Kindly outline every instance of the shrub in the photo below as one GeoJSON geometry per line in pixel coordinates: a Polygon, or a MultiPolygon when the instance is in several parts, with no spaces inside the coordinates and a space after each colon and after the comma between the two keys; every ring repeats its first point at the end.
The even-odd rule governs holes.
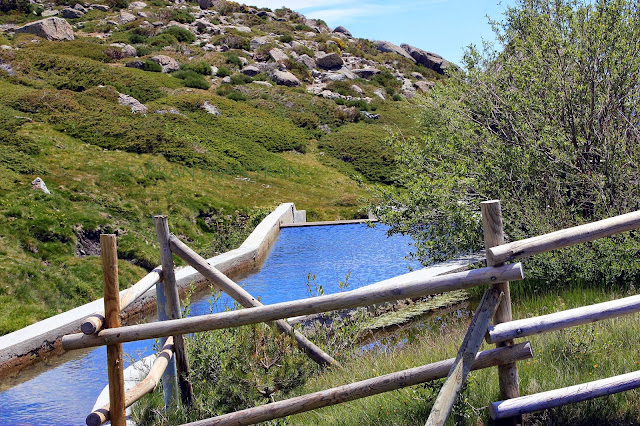
{"type": "Polygon", "coordinates": [[[219,67],[217,72],[216,75],[223,78],[231,75],[233,73],[228,68],[224,67],[219,67]]]}
{"type": "Polygon", "coordinates": [[[181,9],[180,9],[173,12],[172,19],[176,21],[184,24],[189,23],[195,22],[195,18],[192,14],[185,10],[181,9]]]}
{"type": "Polygon", "coordinates": [[[33,7],[28,0],[0,0],[0,12],[7,13],[12,11],[16,11],[27,14],[33,12],[33,7]]]}
{"type": "Polygon", "coordinates": [[[287,115],[288,117],[296,126],[309,129],[315,129],[319,123],[319,119],[317,115],[312,113],[291,111],[287,115]]]}
{"type": "Polygon", "coordinates": [[[111,8],[116,9],[126,9],[129,5],[129,0],[108,0],[107,3],[111,8]]]}
{"type": "Polygon", "coordinates": [[[297,31],[301,31],[310,32],[315,31],[310,26],[303,24],[297,24],[293,27],[297,31]]]}
{"type": "Polygon", "coordinates": [[[145,46],[139,46],[137,47],[136,48],[136,53],[138,57],[140,57],[148,55],[151,53],[151,49],[145,46]]]}
{"type": "Polygon", "coordinates": [[[172,35],[167,33],[163,33],[149,39],[149,45],[160,48],[178,43],[178,40],[172,35]]]}
{"type": "Polygon", "coordinates": [[[211,75],[211,67],[208,63],[203,61],[185,64],[180,67],[182,71],[183,70],[190,70],[195,72],[201,75],[207,76],[211,75]]]}
{"type": "Polygon", "coordinates": [[[290,43],[294,39],[292,35],[290,34],[284,34],[278,39],[283,43],[290,43]]]}
{"type": "Polygon", "coordinates": [[[232,100],[235,101],[246,101],[247,99],[246,95],[238,91],[230,91],[226,96],[227,98],[232,100]]]}
{"type": "Polygon", "coordinates": [[[242,67],[243,65],[242,61],[241,60],[238,55],[232,53],[228,53],[227,55],[226,53],[226,59],[225,63],[228,64],[236,65],[238,67],[242,67]]]}
{"type": "Polygon", "coordinates": [[[195,35],[188,30],[177,26],[170,26],[161,32],[161,34],[167,34],[173,36],[178,42],[182,42],[189,43],[195,42],[196,38],[195,35]]]}
{"type": "Polygon", "coordinates": [[[189,87],[202,89],[206,90],[210,88],[210,83],[200,74],[192,70],[180,70],[171,74],[175,77],[180,79],[184,81],[185,86],[189,87]]]}
{"type": "Polygon", "coordinates": [[[246,75],[239,73],[238,73],[231,76],[231,84],[234,85],[241,85],[249,83],[252,81],[252,78],[246,75]]]}
{"type": "Polygon", "coordinates": [[[134,34],[130,34],[128,38],[129,42],[133,44],[140,44],[145,43],[148,39],[148,37],[138,34],[132,33],[134,34]]]}
{"type": "Polygon", "coordinates": [[[162,72],[162,66],[156,62],[155,62],[151,60],[145,60],[143,64],[143,68],[141,68],[145,71],[156,72],[162,72]]]}

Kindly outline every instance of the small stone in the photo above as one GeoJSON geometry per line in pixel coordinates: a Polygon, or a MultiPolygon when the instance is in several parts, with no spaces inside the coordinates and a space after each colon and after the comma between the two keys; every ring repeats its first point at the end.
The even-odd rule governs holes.
{"type": "Polygon", "coordinates": [[[282,62],[288,60],[289,58],[281,49],[277,48],[274,48],[269,51],[269,53],[272,59],[276,62],[282,62]]]}
{"type": "Polygon", "coordinates": [[[93,4],[91,7],[94,9],[101,11],[106,12],[110,10],[110,7],[106,5],[97,4],[93,4]]]}
{"type": "Polygon", "coordinates": [[[137,100],[131,96],[124,94],[119,94],[118,103],[121,105],[130,107],[132,113],[138,113],[147,114],[148,108],[137,100]]]}
{"type": "Polygon", "coordinates": [[[241,70],[241,73],[248,76],[253,77],[260,73],[260,69],[257,67],[252,65],[248,65],[241,70]]]}
{"type": "Polygon", "coordinates": [[[46,194],[51,194],[46,185],[44,181],[39,177],[38,177],[31,182],[33,190],[34,189],[39,190],[45,193],[46,194]]]}
{"type": "Polygon", "coordinates": [[[220,112],[215,105],[210,104],[209,101],[205,101],[202,107],[207,113],[216,116],[220,116],[221,114],[220,112]]]}
{"type": "Polygon", "coordinates": [[[62,17],[69,19],[75,19],[84,16],[84,12],[71,8],[66,8],[62,10],[62,17]]]}
{"type": "Polygon", "coordinates": [[[287,71],[274,70],[271,75],[272,80],[277,84],[292,87],[300,85],[300,82],[296,76],[291,73],[287,71]]]}
{"type": "Polygon", "coordinates": [[[175,59],[165,55],[157,55],[150,58],[153,61],[161,65],[163,73],[170,73],[179,69],[179,64],[175,59]]]}

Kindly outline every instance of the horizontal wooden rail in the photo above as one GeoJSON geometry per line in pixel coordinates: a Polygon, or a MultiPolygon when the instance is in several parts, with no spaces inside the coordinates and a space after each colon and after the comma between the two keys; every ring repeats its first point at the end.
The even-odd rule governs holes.
{"type": "Polygon", "coordinates": [[[640,371],[577,385],[545,392],[535,394],[492,403],[489,406],[490,416],[495,420],[533,412],[579,402],[595,398],[630,390],[640,387],[640,371]]]}
{"type": "Polygon", "coordinates": [[[497,264],[577,244],[591,241],[623,232],[640,228],[640,211],[634,212],[558,231],[543,235],[521,240],[487,249],[487,259],[497,264]]]}
{"type": "Polygon", "coordinates": [[[520,337],[524,337],[546,332],[558,330],[616,317],[640,312],[640,295],[572,309],[546,315],[517,320],[488,327],[486,339],[490,343],[496,343],[520,337]]]}
{"type": "MultiPolygon", "coordinates": [[[[131,287],[120,297],[120,307],[121,311],[127,307],[157,283],[162,281],[162,271],[161,267],[157,267],[131,287]]],[[[85,334],[94,334],[101,330],[104,326],[104,312],[98,312],[89,316],[81,325],[81,331],[85,334]]]]}
{"type": "MultiPolygon", "coordinates": [[[[324,407],[338,404],[442,378],[446,376],[455,361],[450,359],[377,377],[289,399],[263,405],[187,424],[191,426],[220,425],[247,425],[284,417],[324,407]]],[[[534,357],[530,344],[526,342],[509,347],[498,348],[481,352],[476,356],[471,368],[476,370],[534,357]]]]}
{"type": "Polygon", "coordinates": [[[517,263],[496,267],[488,267],[425,279],[415,279],[403,284],[394,284],[376,287],[375,291],[365,288],[329,295],[228,312],[123,327],[113,330],[106,329],[95,335],[74,334],[63,336],[62,346],[66,350],[100,346],[115,343],[133,341],[240,326],[276,320],[298,315],[304,315],[362,306],[444,292],[497,282],[522,280],[524,276],[521,264],[517,263]]]}
{"type": "MultiPolygon", "coordinates": [[[[146,378],[141,381],[132,388],[127,391],[125,395],[125,407],[129,407],[143,396],[153,391],[159,382],[161,377],[167,366],[173,354],[173,337],[168,337],[165,344],[153,364],[146,378]]],[[[98,426],[110,420],[110,404],[107,404],[101,408],[94,411],[87,416],[86,423],[89,426],[98,426]]]]}
{"type": "MultiPolygon", "coordinates": [[[[172,233],[169,237],[171,251],[176,254],[222,290],[246,308],[265,306],[244,289],[210,264],[203,258],[181,241],[172,233]]],[[[284,320],[276,320],[275,325],[281,332],[294,337],[299,348],[313,360],[321,365],[329,365],[340,367],[340,365],[337,361],[308,339],[299,331],[293,329],[291,325],[284,320]]]]}

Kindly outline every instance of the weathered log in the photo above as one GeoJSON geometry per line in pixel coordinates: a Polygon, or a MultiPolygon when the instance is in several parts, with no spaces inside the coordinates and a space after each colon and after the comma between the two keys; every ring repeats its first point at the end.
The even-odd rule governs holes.
{"type": "Polygon", "coordinates": [[[587,224],[565,229],[547,234],[517,241],[488,249],[486,257],[496,264],[529,256],[606,237],[619,233],[640,228],[640,210],[587,224]]]}
{"type": "MultiPolygon", "coordinates": [[[[481,203],[481,208],[485,246],[487,253],[490,248],[504,244],[504,233],[500,200],[486,201],[481,203]]],[[[518,372],[516,363],[504,364],[498,366],[498,378],[501,398],[506,399],[520,397],[518,372]]],[[[494,316],[494,324],[506,323],[512,321],[512,311],[509,282],[493,284],[493,287],[499,289],[503,294],[501,302],[494,316]]],[[[498,266],[503,263],[497,263],[487,255],[487,266],[498,266]]],[[[499,343],[497,347],[513,345],[513,340],[499,343]]],[[[521,418],[515,418],[506,423],[513,425],[521,422],[521,418]]]]}
{"type": "Polygon", "coordinates": [[[455,360],[449,372],[446,380],[439,392],[426,423],[427,426],[440,426],[444,425],[462,388],[466,382],[467,376],[471,369],[483,340],[486,329],[498,307],[503,294],[499,289],[493,288],[486,291],[474,315],[466,333],[455,360]]]}
{"type": "Polygon", "coordinates": [[[507,323],[490,326],[486,337],[487,342],[494,343],[503,341],[576,326],[611,318],[640,312],[640,294],[629,297],[554,313],[546,315],[518,320],[507,323]]]}
{"type": "Polygon", "coordinates": [[[340,293],[246,309],[167,321],[121,327],[117,330],[104,330],[96,335],[73,334],[62,337],[62,346],[66,350],[100,346],[107,344],[141,340],[178,334],[191,333],[266,322],[298,315],[304,315],[349,308],[445,292],[498,282],[521,280],[524,276],[521,263],[494,267],[488,267],[424,279],[415,279],[403,284],[397,284],[378,286],[374,290],[363,288],[340,293]]]}
{"type": "MultiPolygon", "coordinates": [[[[175,279],[173,257],[169,241],[170,236],[167,217],[158,215],[154,218],[158,242],[160,247],[164,292],[167,302],[165,308],[170,319],[174,320],[182,318],[179,294],[175,279]]],[[[189,379],[189,365],[185,342],[181,333],[173,335],[175,357],[178,376],[178,383],[183,404],[188,406],[192,405],[194,398],[192,385],[189,379]]]]}
{"type": "MultiPolygon", "coordinates": [[[[155,360],[146,378],[141,381],[125,393],[125,407],[129,407],[143,396],[153,391],[159,383],[161,377],[167,366],[169,361],[173,355],[173,337],[168,337],[165,344],[155,360]]],[[[86,419],[87,426],[98,426],[110,420],[110,404],[107,404],[89,414],[86,419]]]]}
{"type": "MultiPolygon", "coordinates": [[[[449,359],[345,385],[316,392],[309,394],[239,411],[212,418],[189,423],[190,426],[219,425],[247,425],[284,417],[324,407],[338,404],[430,381],[445,377],[453,364],[454,358],[449,359]]],[[[534,357],[530,344],[526,342],[511,347],[507,347],[480,352],[476,357],[471,368],[476,370],[494,366],[506,362],[513,362],[534,357]]]]}
{"type": "Polygon", "coordinates": [[[595,398],[635,389],[640,387],[640,371],[630,373],[626,374],[568,387],[503,401],[494,402],[489,405],[490,416],[494,419],[499,419],[533,412],[579,402],[595,398]]]}
{"type": "MultiPolygon", "coordinates": [[[[210,264],[203,258],[181,241],[175,235],[171,235],[169,239],[171,250],[213,283],[239,303],[246,308],[265,306],[244,289],[210,264]]],[[[339,367],[341,365],[328,354],[307,339],[303,334],[298,331],[293,329],[291,325],[284,320],[276,320],[275,323],[277,327],[281,332],[289,335],[293,335],[299,347],[313,360],[322,365],[331,365],[339,367]]]]}
{"type": "MultiPolygon", "coordinates": [[[[119,291],[116,236],[112,234],[101,234],[100,239],[103,279],[104,297],[105,325],[107,329],[116,330],[120,325],[120,314],[119,291]]],[[[123,358],[123,352],[121,343],[107,345],[107,357],[109,392],[110,402],[113,408],[112,419],[112,424],[116,426],[126,426],[124,375],[123,358]]]]}
{"type": "MultiPolygon", "coordinates": [[[[162,269],[159,267],[152,271],[127,290],[120,298],[120,310],[123,310],[157,283],[162,280],[162,269]]],[[[81,326],[82,332],[86,334],[94,334],[101,330],[104,326],[104,312],[96,312],[88,317],[81,326]]]]}

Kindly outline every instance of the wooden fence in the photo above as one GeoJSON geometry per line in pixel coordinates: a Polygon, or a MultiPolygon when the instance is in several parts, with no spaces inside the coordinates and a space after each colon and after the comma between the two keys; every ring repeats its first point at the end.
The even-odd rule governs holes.
{"type": "Polygon", "coordinates": [[[515,343],[514,339],[588,323],[640,311],[640,295],[542,316],[512,321],[509,283],[524,278],[522,264],[506,262],[640,228],[640,211],[515,242],[504,244],[500,202],[495,199],[481,204],[488,267],[430,278],[412,280],[399,284],[385,285],[265,306],[170,233],[165,216],[154,217],[161,252],[162,270],[156,272],[164,283],[157,286],[159,322],[121,327],[116,319],[121,306],[143,293],[144,284],[134,287],[118,302],[115,236],[106,236],[102,251],[105,291],[105,312],[90,316],[82,327],[83,333],[66,335],[61,342],[65,350],[107,345],[110,395],[111,404],[93,412],[87,418],[87,425],[99,425],[109,420],[116,425],[124,425],[125,409],[157,386],[161,374],[166,407],[173,407],[180,403],[188,405],[194,400],[189,377],[189,366],[182,334],[267,322],[283,333],[293,334],[300,349],[320,365],[340,367],[338,363],[286,322],[285,318],[369,305],[484,285],[489,285],[474,315],[455,359],[446,360],[224,415],[191,423],[195,425],[249,424],[283,417],[446,377],[426,424],[441,425],[445,423],[470,371],[497,366],[502,401],[489,404],[490,417],[506,424],[518,424],[523,414],[620,392],[640,387],[640,371],[583,384],[527,396],[520,396],[517,362],[534,356],[529,342],[515,343]],[[186,318],[182,318],[173,269],[172,253],[178,256],[247,309],[186,318]],[[122,384],[122,342],[164,337],[163,350],[154,363],[148,377],[126,393],[122,384]],[[478,352],[484,338],[497,348],[478,352]]]}

